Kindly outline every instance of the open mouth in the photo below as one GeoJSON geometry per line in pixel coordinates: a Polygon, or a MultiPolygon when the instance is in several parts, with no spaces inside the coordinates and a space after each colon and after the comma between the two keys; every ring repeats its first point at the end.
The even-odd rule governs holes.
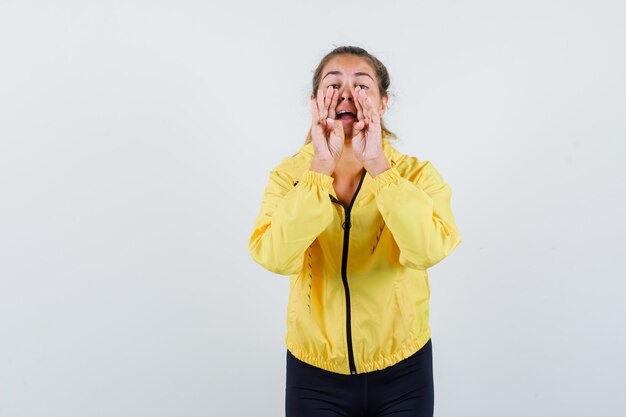
{"type": "Polygon", "coordinates": [[[353,113],[348,111],[343,111],[337,114],[337,119],[339,119],[343,121],[350,121],[356,119],[357,115],[353,113]]]}

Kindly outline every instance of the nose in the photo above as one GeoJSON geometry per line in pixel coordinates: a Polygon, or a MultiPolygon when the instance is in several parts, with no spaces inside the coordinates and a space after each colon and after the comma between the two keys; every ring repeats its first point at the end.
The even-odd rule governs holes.
{"type": "Polygon", "coordinates": [[[340,95],[341,102],[342,101],[346,99],[352,101],[353,99],[350,89],[351,88],[344,88],[340,95]]]}
{"type": "Polygon", "coordinates": [[[351,102],[353,100],[352,95],[352,87],[350,82],[345,82],[347,83],[342,83],[342,84],[338,90],[339,96],[339,102],[343,101],[347,99],[351,102]]]}
{"type": "Polygon", "coordinates": [[[350,103],[354,101],[354,87],[353,83],[349,82],[344,82],[341,86],[338,91],[339,93],[339,102],[342,102],[347,99],[350,103]]]}

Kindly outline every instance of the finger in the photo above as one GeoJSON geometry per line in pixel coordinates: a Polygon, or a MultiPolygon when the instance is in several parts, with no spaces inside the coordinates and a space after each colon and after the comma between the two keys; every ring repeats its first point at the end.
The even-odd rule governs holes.
{"type": "Polygon", "coordinates": [[[326,117],[326,116],[324,112],[324,95],[322,89],[318,89],[317,96],[317,104],[319,115],[320,121],[323,125],[323,122],[326,117]]]}
{"type": "Polygon", "coordinates": [[[337,117],[337,113],[335,111],[337,108],[337,101],[339,101],[339,91],[333,88],[333,92],[332,99],[330,103],[330,109],[328,112],[328,117],[332,117],[333,119],[337,117]]]}
{"type": "MultiPolygon", "coordinates": [[[[311,96],[310,103],[311,110],[312,116],[312,134],[314,129],[319,129],[323,132],[326,132],[327,124],[325,120],[320,120],[319,116],[319,112],[315,98],[311,96]]],[[[314,138],[318,135],[313,135],[313,141],[317,141],[314,138]]]]}
{"type": "Polygon", "coordinates": [[[365,122],[364,120],[360,120],[354,123],[353,122],[352,135],[352,136],[356,136],[365,127],[365,122]]]}
{"type": "Polygon", "coordinates": [[[312,122],[317,125],[321,124],[318,108],[316,103],[316,99],[312,96],[310,98],[310,107],[312,118],[312,122]]]}
{"type": "Polygon", "coordinates": [[[327,120],[332,129],[333,134],[343,139],[344,138],[343,123],[340,121],[329,117],[327,120]]]}
{"type": "Polygon", "coordinates": [[[326,91],[326,93],[324,97],[324,118],[330,117],[330,110],[329,110],[331,105],[333,94],[334,96],[334,88],[331,86],[329,86],[326,91]]]}
{"type": "Polygon", "coordinates": [[[355,103],[357,110],[357,120],[360,121],[362,120],[364,116],[363,112],[363,108],[361,104],[361,99],[360,92],[362,91],[360,87],[357,86],[355,90],[354,96],[356,97],[355,103]]]}
{"type": "Polygon", "coordinates": [[[325,133],[327,131],[328,127],[327,118],[327,114],[326,110],[324,106],[324,93],[322,89],[318,89],[317,103],[319,115],[320,123],[325,133]]]}
{"type": "Polygon", "coordinates": [[[357,99],[353,101],[356,103],[358,113],[357,116],[357,120],[359,121],[363,121],[367,123],[367,110],[365,107],[365,103],[363,100],[363,95],[366,93],[359,87],[358,86],[355,94],[356,98],[357,99]]]}
{"type": "Polygon", "coordinates": [[[362,104],[364,113],[364,119],[366,126],[370,126],[368,125],[372,122],[371,113],[371,109],[370,107],[371,101],[365,90],[362,90],[361,97],[362,104]]]}
{"type": "Polygon", "coordinates": [[[380,118],[378,113],[375,107],[373,102],[369,96],[366,96],[365,99],[366,107],[368,110],[369,123],[379,124],[380,122],[380,118]]]}

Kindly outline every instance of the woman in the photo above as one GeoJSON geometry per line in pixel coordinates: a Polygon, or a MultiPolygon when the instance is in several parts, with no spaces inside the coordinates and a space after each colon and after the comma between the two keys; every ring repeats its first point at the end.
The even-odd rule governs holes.
{"type": "Polygon", "coordinates": [[[461,241],[450,206],[451,190],[431,163],[399,152],[388,141],[393,134],[385,128],[382,118],[388,102],[389,75],[384,65],[361,47],[338,47],[324,57],[314,73],[310,104],[312,123],[307,140],[296,155],[285,158],[271,171],[259,214],[249,241],[249,249],[253,259],[268,270],[291,277],[287,312],[286,417],[329,416],[432,416],[434,398],[429,316],[429,289],[427,269],[445,258],[461,241]]]}

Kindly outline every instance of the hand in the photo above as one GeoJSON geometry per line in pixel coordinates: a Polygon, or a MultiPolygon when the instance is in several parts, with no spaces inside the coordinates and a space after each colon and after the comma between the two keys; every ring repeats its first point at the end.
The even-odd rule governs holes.
{"type": "Polygon", "coordinates": [[[388,160],[383,151],[382,142],[382,128],[380,122],[380,117],[372,101],[367,95],[364,90],[357,86],[354,94],[357,111],[357,121],[353,124],[352,133],[352,147],[356,156],[373,177],[391,167],[388,160]]]}
{"type": "Polygon", "coordinates": [[[334,170],[342,154],[345,137],[342,122],[335,119],[336,115],[335,111],[339,95],[338,91],[329,86],[325,95],[321,89],[318,89],[317,98],[311,97],[310,102],[312,117],[311,133],[314,152],[314,157],[310,169],[330,175],[334,170]]]}

